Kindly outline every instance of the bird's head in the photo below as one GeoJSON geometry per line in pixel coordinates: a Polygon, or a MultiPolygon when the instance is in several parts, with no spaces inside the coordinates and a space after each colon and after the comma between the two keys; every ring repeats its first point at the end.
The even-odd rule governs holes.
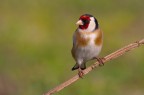
{"type": "Polygon", "coordinates": [[[93,31],[98,28],[98,22],[95,17],[89,14],[85,14],[81,16],[80,17],[76,24],[78,25],[79,29],[91,32],[92,31],[93,31]]]}

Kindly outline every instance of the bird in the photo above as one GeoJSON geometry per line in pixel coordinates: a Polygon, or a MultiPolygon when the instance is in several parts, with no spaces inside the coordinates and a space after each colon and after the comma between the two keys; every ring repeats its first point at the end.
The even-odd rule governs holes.
{"type": "Polygon", "coordinates": [[[76,63],[72,69],[73,70],[71,71],[79,69],[78,70],[78,74],[80,78],[81,76],[81,79],[84,74],[83,70],[86,69],[86,62],[90,60],[97,59],[97,60],[100,64],[104,65],[102,59],[103,58],[98,58],[98,56],[101,51],[103,44],[103,33],[99,27],[98,21],[97,20],[93,15],[89,14],[84,14],[82,15],[81,15],[79,19],[76,23],[76,24],[78,27],[76,30],[73,34],[73,45],[71,51],[72,56],[76,62],[76,63]]]}

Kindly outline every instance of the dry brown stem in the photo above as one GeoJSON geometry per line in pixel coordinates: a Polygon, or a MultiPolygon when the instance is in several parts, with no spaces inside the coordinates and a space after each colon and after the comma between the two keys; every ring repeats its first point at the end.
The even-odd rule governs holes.
{"type": "MultiPolygon", "coordinates": [[[[125,46],[122,48],[104,57],[102,60],[104,63],[111,60],[116,58],[124,54],[125,53],[134,49],[137,47],[138,47],[144,44],[144,39],[137,41],[126,46],[125,46]]],[[[58,92],[71,84],[79,79],[79,77],[80,76],[76,75],[75,76],[66,81],[52,89],[43,95],[51,95],[57,92],[58,92]]],[[[99,64],[100,63],[96,62],[94,64],[90,66],[86,69],[84,71],[84,75],[85,75],[91,71],[95,68],[99,66],[99,64]]]]}

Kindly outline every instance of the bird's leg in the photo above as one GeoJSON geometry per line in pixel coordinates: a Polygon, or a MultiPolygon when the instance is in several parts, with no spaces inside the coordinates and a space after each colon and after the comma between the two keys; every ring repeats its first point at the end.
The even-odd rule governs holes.
{"type": "Polygon", "coordinates": [[[83,70],[80,69],[82,68],[78,68],[78,74],[80,78],[82,78],[84,74],[83,70]]]}
{"type": "Polygon", "coordinates": [[[95,57],[92,59],[97,59],[97,61],[98,61],[100,66],[103,66],[104,64],[103,60],[102,62],[103,58],[99,58],[95,57]]]}

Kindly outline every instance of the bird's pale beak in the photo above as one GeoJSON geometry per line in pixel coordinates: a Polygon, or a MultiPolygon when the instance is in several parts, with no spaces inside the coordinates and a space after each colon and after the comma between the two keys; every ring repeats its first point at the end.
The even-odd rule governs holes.
{"type": "Polygon", "coordinates": [[[76,25],[83,25],[83,24],[82,20],[80,20],[76,22],[76,25]]]}

